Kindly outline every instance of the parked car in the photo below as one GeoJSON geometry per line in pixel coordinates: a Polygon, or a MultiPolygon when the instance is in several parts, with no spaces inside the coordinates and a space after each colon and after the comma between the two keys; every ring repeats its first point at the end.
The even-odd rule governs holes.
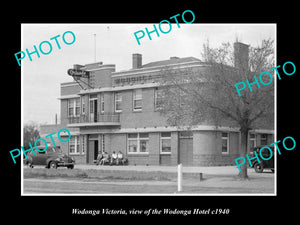
{"type": "MultiPolygon", "coordinates": [[[[258,147],[254,147],[252,152],[251,151],[249,156],[250,158],[254,157],[254,153],[253,153],[255,150],[257,154],[260,159],[260,164],[257,159],[251,160],[252,166],[255,170],[255,172],[260,173],[262,173],[264,169],[270,169],[273,173],[274,171],[274,146],[270,147],[272,150],[273,156],[268,160],[262,160],[259,154],[261,148],[265,146],[256,146],[258,147]]],[[[262,148],[261,154],[263,157],[264,158],[269,158],[270,156],[270,152],[268,149],[264,148],[263,150],[262,148]]]]}
{"type": "MultiPolygon", "coordinates": [[[[41,152],[35,151],[35,155],[31,152],[27,155],[27,159],[24,159],[24,165],[29,165],[32,169],[34,165],[45,165],[46,168],[49,168],[66,167],[73,170],[75,162],[74,158],[70,157],[65,154],[62,153],[59,147],[48,146],[46,150],[47,151],[41,152]]],[[[45,146],[36,146],[41,150],[45,149],[45,146]]]]}

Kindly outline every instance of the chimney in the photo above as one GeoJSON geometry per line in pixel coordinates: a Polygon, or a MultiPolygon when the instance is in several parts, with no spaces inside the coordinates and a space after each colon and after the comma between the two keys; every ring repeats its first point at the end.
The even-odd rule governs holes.
{"type": "Polygon", "coordinates": [[[246,70],[246,72],[249,68],[249,45],[244,44],[244,43],[239,42],[235,42],[234,45],[234,67],[239,68],[237,69],[246,70]]]}
{"type": "Polygon", "coordinates": [[[142,67],[142,55],[137,53],[136,53],[132,55],[132,65],[133,69],[137,69],[142,67]]]}

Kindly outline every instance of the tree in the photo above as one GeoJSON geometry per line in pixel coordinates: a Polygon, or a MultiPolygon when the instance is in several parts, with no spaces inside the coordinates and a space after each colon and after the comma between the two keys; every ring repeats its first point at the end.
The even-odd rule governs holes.
{"type": "Polygon", "coordinates": [[[39,129],[39,125],[35,122],[30,122],[26,124],[24,124],[23,131],[23,145],[24,149],[28,149],[30,148],[29,143],[33,146],[35,142],[39,137],[40,139],[39,129]]]}
{"type": "MultiPolygon", "coordinates": [[[[239,82],[246,82],[246,78],[251,83],[255,81],[254,76],[259,76],[261,72],[268,71],[274,67],[274,41],[270,39],[264,41],[257,47],[250,47],[246,54],[233,46],[229,43],[225,43],[217,48],[210,48],[208,41],[203,47],[203,66],[198,68],[180,69],[164,68],[161,72],[161,77],[160,88],[162,91],[162,102],[161,113],[166,116],[169,124],[177,126],[186,125],[191,126],[201,124],[228,124],[231,126],[238,126],[240,131],[241,136],[240,155],[243,156],[247,153],[248,131],[255,128],[259,128],[262,124],[270,121],[273,125],[274,103],[274,82],[267,86],[263,86],[259,89],[252,84],[253,92],[245,89],[240,98],[234,85],[239,82]]],[[[238,176],[242,178],[248,178],[247,171],[247,166],[245,162],[238,176]]],[[[271,80],[267,76],[262,76],[262,80],[267,83],[271,80]]],[[[248,46],[241,46],[247,49],[248,46]]]]}

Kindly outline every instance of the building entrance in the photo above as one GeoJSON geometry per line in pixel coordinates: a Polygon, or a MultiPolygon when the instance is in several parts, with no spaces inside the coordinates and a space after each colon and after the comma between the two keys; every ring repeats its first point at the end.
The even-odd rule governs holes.
{"type": "Polygon", "coordinates": [[[87,163],[92,164],[94,163],[94,160],[96,160],[99,152],[99,146],[98,135],[89,135],[88,145],[87,154],[87,163]]]}
{"type": "Polygon", "coordinates": [[[193,136],[191,132],[180,132],[179,139],[179,163],[182,163],[182,165],[187,166],[192,166],[193,164],[193,136]]]}

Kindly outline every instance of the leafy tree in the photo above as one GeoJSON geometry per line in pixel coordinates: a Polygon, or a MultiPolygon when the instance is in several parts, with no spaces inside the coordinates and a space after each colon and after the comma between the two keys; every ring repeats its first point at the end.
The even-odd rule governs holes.
{"type": "MultiPolygon", "coordinates": [[[[249,47],[249,55],[238,51],[234,51],[234,47],[229,43],[225,43],[217,48],[211,48],[208,42],[203,45],[203,51],[202,55],[203,59],[202,66],[188,69],[174,69],[167,67],[161,70],[161,80],[160,84],[161,94],[163,96],[160,110],[162,114],[166,116],[169,124],[177,126],[188,125],[190,126],[202,124],[209,124],[233,126],[239,127],[241,136],[240,155],[243,156],[247,153],[248,131],[255,128],[259,128],[265,125],[273,124],[274,106],[274,81],[267,86],[261,85],[259,90],[256,84],[251,86],[253,90],[251,93],[246,83],[246,87],[241,93],[241,98],[238,94],[234,85],[239,82],[246,82],[247,78],[250,84],[255,81],[254,76],[258,79],[260,74],[265,71],[270,71],[274,66],[274,41],[270,39],[262,41],[258,47],[249,47]]],[[[241,168],[239,175],[242,178],[248,178],[246,162],[241,168]]],[[[269,83],[270,78],[267,74],[261,77],[264,83],[269,83]]]]}

